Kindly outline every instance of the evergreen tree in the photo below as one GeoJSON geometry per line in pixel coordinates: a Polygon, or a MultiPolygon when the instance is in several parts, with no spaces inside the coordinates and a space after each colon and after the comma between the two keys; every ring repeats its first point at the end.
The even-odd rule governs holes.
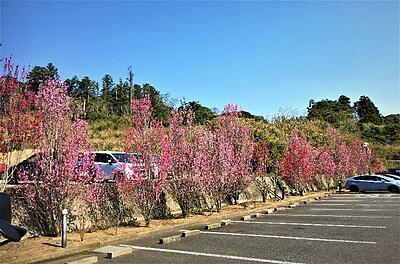
{"type": "Polygon", "coordinates": [[[115,114],[121,116],[126,114],[129,113],[129,105],[130,107],[129,96],[130,86],[128,82],[123,82],[121,78],[117,84],[113,86],[112,93],[112,97],[111,102],[114,115],[115,114]]]}
{"type": "Polygon", "coordinates": [[[28,84],[30,89],[35,92],[38,92],[39,88],[40,85],[46,81],[50,79],[55,79],[59,78],[58,69],[51,63],[50,63],[45,67],[39,66],[35,66],[30,72],[28,75],[28,84]]]}
{"type": "Polygon", "coordinates": [[[377,124],[377,125],[382,123],[382,118],[380,113],[378,109],[370,99],[368,96],[361,96],[358,101],[354,103],[354,110],[357,115],[359,123],[370,123],[377,124]]]}
{"type": "Polygon", "coordinates": [[[102,86],[100,98],[101,98],[101,108],[104,114],[105,113],[107,115],[112,114],[112,107],[111,100],[113,87],[114,85],[112,77],[108,74],[107,74],[103,76],[102,81],[102,86]]]}

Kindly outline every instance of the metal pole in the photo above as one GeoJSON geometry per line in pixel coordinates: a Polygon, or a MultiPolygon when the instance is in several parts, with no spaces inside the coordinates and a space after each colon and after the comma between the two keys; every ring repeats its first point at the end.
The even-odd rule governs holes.
{"type": "Polygon", "coordinates": [[[368,161],[368,175],[371,175],[370,164],[370,160],[368,154],[368,150],[369,144],[368,142],[364,142],[363,145],[364,149],[365,147],[365,151],[368,161]]]}
{"type": "Polygon", "coordinates": [[[67,246],[67,219],[68,211],[67,209],[63,209],[62,212],[62,244],[62,248],[66,248],[67,246]]]}

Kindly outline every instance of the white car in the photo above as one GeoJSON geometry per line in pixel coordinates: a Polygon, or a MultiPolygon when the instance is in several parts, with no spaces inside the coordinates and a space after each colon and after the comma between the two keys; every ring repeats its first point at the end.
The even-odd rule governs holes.
{"type": "Polygon", "coordinates": [[[115,180],[115,176],[119,173],[124,174],[124,172],[128,174],[132,174],[132,165],[129,160],[129,154],[125,152],[109,151],[94,151],[95,156],[94,158],[94,162],[105,175],[104,180],[108,181],[115,180]]]}

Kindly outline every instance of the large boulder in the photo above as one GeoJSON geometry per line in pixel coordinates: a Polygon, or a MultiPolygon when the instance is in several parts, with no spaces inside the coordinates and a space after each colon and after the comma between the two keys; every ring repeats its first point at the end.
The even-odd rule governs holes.
{"type": "Polygon", "coordinates": [[[252,181],[246,189],[241,192],[237,201],[237,203],[241,203],[256,202],[262,202],[263,200],[262,194],[254,181],[252,181]]]}

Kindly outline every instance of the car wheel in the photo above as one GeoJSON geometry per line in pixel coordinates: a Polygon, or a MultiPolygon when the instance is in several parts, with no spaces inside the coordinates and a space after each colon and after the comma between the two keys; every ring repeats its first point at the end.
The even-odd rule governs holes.
{"type": "Polygon", "coordinates": [[[399,193],[399,187],[392,185],[388,187],[388,191],[392,193],[399,193]]]}
{"type": "Polygon", "coordinates": [[[351,185],[349,188],[350,191],[353,192],[359,192],[359,190],[358,186],[354,185],[351,185]]]}

